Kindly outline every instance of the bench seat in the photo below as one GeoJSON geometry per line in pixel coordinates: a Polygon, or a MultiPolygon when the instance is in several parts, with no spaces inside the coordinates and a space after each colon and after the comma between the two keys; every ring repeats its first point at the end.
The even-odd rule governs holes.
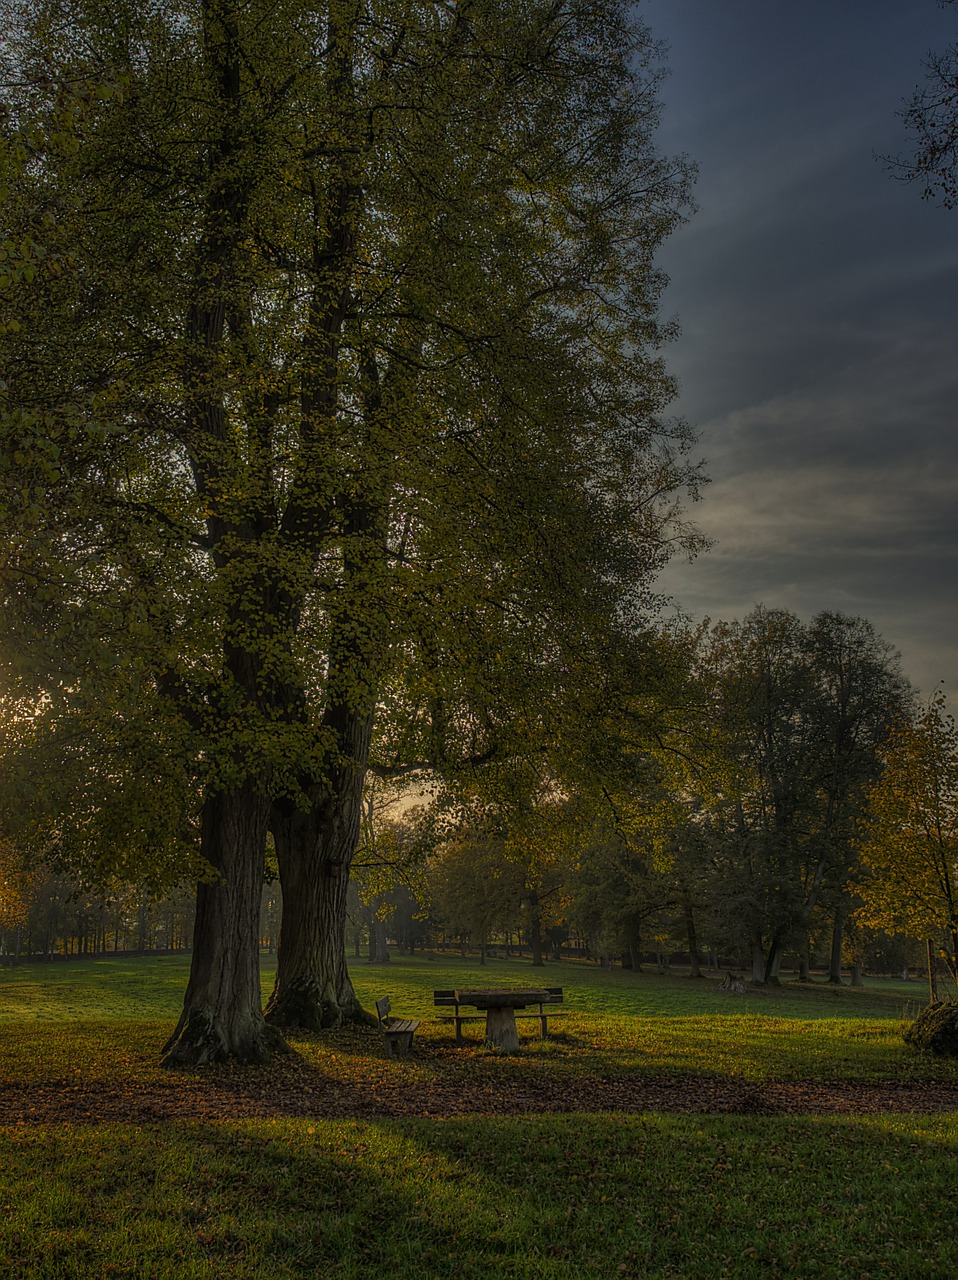
{"type": "Polygon", "coordinates": [[[420,1020],[395,1018],[390,1016],[391,1002],[387,996],[376,1002],[377,1013],[385,1047],[390,1056],[397,1056],[411,1051],[414,1035],[420,1024],[420,1020]]]}

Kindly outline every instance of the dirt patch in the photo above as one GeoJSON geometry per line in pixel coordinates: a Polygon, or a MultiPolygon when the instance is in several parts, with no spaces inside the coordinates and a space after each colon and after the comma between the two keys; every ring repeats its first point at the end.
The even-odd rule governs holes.
{"type": "Polygon", "coordinates": [[[173,1073],[150,1081],[104,1079],[25,1086],[7,1083],[0,1086],[0,1125],[121,1122],[139,1124],[170,1120],[208,1121],[265,1118],[375,1118],[404,1116],[447,1117],[472,1114],[501,1115],[556,1113],[641,1112],[763,1115],[885,1114],[958,1112],[958,1085],[914,1082],[859,1083],[745,1082],[718,1076],[628,1076],[561,1079],[528,1063],[520,1074],[501,1073],[496,1080],[463,1071],[460,1062],[443,1071],[441,1063],[431,1064],[426,1081],[415,1063],[366,1060],[337,1075],[298,1058],[285,1058],[265,1068],[217,1067],[189,1073],[173,1073]]]}

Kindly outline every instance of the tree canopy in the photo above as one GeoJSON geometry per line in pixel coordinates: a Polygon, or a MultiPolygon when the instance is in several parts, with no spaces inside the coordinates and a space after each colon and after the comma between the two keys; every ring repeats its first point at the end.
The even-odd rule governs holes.
{"type": "Polygon", "coordinates": [[[528,750],[531,722],[569,698],[574,676],[600,661],[605,637],[648,618],[650,581],[673,548],[694,545],[676,500],[695,480],[686,428],[662,417],[674,389],[658,350],[670,331],[657,314],[662,282],[653,254],[687,207],[689,166],[656,152],[658,49],[621,0],[272,3],[196,0],[167,3],[13,3],[5,109],[5,213],[36,269],[8,282],[10,310],[1,339],[4,652],[12,698],[34,700],[17,724],[17,750],[73,761],[95,822],[73,828],[74,789],[43,810],[79,863],[134,846],[155,862],[160,832],[195,832],[206,873],[199,891],[193,974],[169,1061],[262,1057],[275,1043],[260,1015],[255,922],[268,831],[275,842],[285,904],[273,1022],[321,1025],[359,1012],[342,960],[345,895],[371,751],[396,767],[528,750]],[[131,813],[153,837],[131,840],[131,813]],[[176,819],[164,827],[151,796],[176,819]]]}

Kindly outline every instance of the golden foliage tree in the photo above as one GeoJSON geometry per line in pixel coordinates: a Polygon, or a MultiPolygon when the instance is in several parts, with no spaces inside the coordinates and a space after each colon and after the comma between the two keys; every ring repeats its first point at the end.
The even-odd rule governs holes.
{"type": "Polygon", "coordinates": [[[865,874],[858,887],[864,903],[857,915],[868,926],[932,940],[958,983],[958,729],[946,706],[944,694],[939,690],[915,721],[898,726],[883,753],[884,771],[870,794],[869,814],[859,848],[865,874]]]}

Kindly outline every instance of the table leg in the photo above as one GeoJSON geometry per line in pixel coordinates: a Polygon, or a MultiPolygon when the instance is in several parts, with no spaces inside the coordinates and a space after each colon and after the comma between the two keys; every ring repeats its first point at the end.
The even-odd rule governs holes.
{"type": "Polygon", "coordinates": [[[519,1044],[515,1014],[515,1010],[509,1006],[504,1008],[491,1008],[487,1009],[486,1028],[486,1041],[502,1051],[514,1051],[519,1049],[519,1044]]]}

